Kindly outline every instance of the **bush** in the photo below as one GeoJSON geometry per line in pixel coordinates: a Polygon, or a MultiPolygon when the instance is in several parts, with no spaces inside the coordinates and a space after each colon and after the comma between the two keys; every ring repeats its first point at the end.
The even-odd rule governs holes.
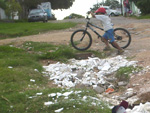
{"type": "Polygon", "coordinates": [[[63,19],[69,19],[80,18],[84,18],[84,16],[72,13],[73,14],[71,14],[68,16],[63,19]]]}

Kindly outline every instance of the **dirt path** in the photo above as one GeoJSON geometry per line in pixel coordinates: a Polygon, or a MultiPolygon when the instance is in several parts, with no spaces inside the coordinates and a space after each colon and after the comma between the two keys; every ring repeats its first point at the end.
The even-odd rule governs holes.
{"type": "MultiPolygon", "coordinates": [[[[132,58],[132,60],[136,60],[139,61],[139,64],[145,67],[148,66],[150,66],[150,19],[148,20],[137,20],[128,18],[120,17],[112,17],[112,22],[116,25],[113,27],[122,27],[128,29],[132,36],[132,40],[131,44],[125,51],[124,55],[130,58],[132,58]]],[[[81,28],[85,25],[83,23],[75,28],[71,28],[66,30],[55,31],[47,32],[47,33],[30,36],[21,37],[10,39],[0,40],[0,45],[12,43],[16,43],[14,44],[19,45],[22,43],[26,41],[45,42],[50,42],[56,44],[69,44],[70,40],[70,37],[72,33],[75,29],[81,28]]],[[[150,73],[146,73],[148,74],[141,75],[137,75],[131,78],[131,80],[128,86],[134,88],[135,91],[139,96],[143,94],[144,93],[148,94],[150,91],[150,73]],[[134,86],[132,85],[137,83],[140,85],[134,86]]],[[[99,40],[97,38],[95,34],[91,33],[93,38],[93,43],[91,48],[89,49],[93,49],[97,50],[102,51],[103,47],[104,47],[103,43],[99,40]]],[[[55,21],[52,22],[63,22],[68,21],[81,22],[85,22],[85,19],[75,19],[77,20],[73,20],[55,21]]],[[[99,24],[99,25],[101,24],[94,19],[90,20],[95,24],[99,24]]],[[[150,100],[150,95],[149,95],[145,98],[149,98],[150,100]]]]}

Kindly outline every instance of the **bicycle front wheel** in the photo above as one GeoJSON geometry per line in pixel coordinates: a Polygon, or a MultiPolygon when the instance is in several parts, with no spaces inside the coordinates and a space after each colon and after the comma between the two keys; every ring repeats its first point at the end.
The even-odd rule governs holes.
{"type": "Polygon", "coordinates": [[[90,47],[92,43],[92,39],[90,33],[84,30],[81,29],[76,31],[71,35],[71,43],[74,48],[81,51],[87,50],[89,47],[90,49],[90,47]]]}
{"type": "MultiPolygon", "coordinates": [[[[114,30],[114,36],[115,40],[120,47],[124,49],[128,47],[130,45],[131,41],[131,35],[130,34],[126,29],[122,28],[117,28],[115,29],[114,30]]],[[[116,48],[112,43],[111,43],[114,48],[116,48]]]]}

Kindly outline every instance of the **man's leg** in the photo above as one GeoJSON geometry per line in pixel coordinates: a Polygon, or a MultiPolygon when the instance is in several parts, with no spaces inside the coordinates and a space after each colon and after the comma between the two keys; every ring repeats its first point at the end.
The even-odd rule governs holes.
{"type": "Polygon", "coordinates": [[[105,43],[106,47],[109,47],[110,48],[108,40],[103,37],[102,38],[101,40],[103,40],[101,41],[105,43]]]}
{"type": "Polygon", "coordinates": [[[112,43],[118,50],[122,50],[122,49],[114,40],[112,43]]]}
{"type": "Polygon", "coordinates": [[[118,55],[119,55],[123,54],[124,50],[114,41],[112,43],[118,50],[118,55]]]}

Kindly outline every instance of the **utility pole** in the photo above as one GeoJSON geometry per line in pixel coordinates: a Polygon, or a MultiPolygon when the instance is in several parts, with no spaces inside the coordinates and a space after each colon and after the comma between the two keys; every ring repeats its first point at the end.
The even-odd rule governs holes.
{"type": "Polygon", "coordinates": [[[104,5],[104,0],[102,0],[102,5],[104,5]]]}
{"type": "Polygon", "coordinates": [[[120,0],[121,8],[121,13],[123,16],[123,11],[122,0],[120,0]]]}

